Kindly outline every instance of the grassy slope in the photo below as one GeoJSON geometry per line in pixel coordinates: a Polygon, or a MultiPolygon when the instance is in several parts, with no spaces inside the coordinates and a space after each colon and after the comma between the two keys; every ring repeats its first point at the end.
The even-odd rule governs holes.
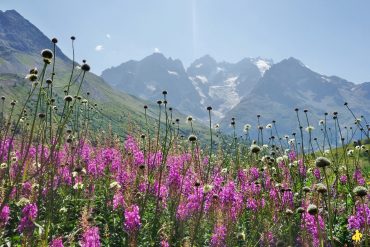
{"type": "MultiPolygon", "coordinates": [[[[93,124],[96,128],[106,129],[110,127],[117,133],[126,134],[128,129],[140,132],[145,124],[144,111],[143,105],[148,105],[149,126],[157,126],[158,110],[158,105],[118,91],[113,89],[101,78],[92,73],[88,73],[83,83],[81,94],[83,98],[88,96],[85,93],[90,92],[89,102],[98,104],[96,108],[99,112],[93,124]]],[[[0,74],[0,81],[1,95],[6,96],[9,101],[16,98],[20,106],[30,88],[31,83],[23,79],[28,70],[24,69],[18,74],[0,74]]],[[[54,97],[60,101],[64,95],[64,90],[69,80],[72,67],[72,61],[68,61],[57,59],[56,64],[56,73],[54,83],[54,92],[58,95],[54,97]]],[[[42,60],[39,54],[31,54],[15,53],[14,58],[26,68],[38,67],[40,71],[42,67],[42,60]]],[[[173,119],[180,118],[180,128],[184,130],[184,135],[188,134],[190,130],[188,125],[184,124],[186,116],[174,110],[173,119]]],[[[198,135],[207,137],[207,128],[199,124],[195,124],[195,130],[198,135]]],[[[71,95],[76,93],[78,83],[74,83],[72,87],[71,95]]],[[[51,66],[49,66],[46,75],[46,79],[51,75],[51,66]]],[[[81,71],[75,69],[73,78],[76,78],[81,71]]]]}

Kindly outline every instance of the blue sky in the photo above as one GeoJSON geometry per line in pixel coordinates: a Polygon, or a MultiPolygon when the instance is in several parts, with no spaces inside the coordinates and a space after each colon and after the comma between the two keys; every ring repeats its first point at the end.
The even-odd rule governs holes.
{"type": "Polygon", "coordinates": [[[235,62],[245,57],[262,57],[271,58],[276,62],[292,56],[299,59],[313,70],[328,75],[336,75],[357,83],[370,80],[370,1],[362,0],[351,1],[347,0],[201,0],[77,0],[51,0],[1,0],[0,10],[15,9],[44,32],[49,37],[57,37],[61,48],[67,55],[71,54],[69,37],[73,35],[77,37],[76,44],[77,57],[81,60],[85,57],[98,75],[104,69],[131,59],[140,59],[158,50],[168,56],[181,59],[187,67],[196,58],[208,54],[219,60],[235,62]]]}

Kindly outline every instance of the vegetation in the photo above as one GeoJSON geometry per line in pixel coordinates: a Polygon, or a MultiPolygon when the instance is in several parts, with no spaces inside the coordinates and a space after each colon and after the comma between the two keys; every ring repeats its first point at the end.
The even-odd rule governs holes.
{"type": "MultiPolygon", "coordinates": [[[[4,95],[0,100],[0,246],[229,246],[343,246],[347,244],[369,246],[370,216],[368,186],[370,157],[369,152],[369,128],[365,117],[354,118],[354,126],[344,127],[340,125],[338,113],[326,114],[320,124],[320,140],[313,137],[314,129],[309,122],[309,111],[295,110],[300,131],[289,136],[280,137],[274,121],[266,126],[260,124],[256,127],[245,125],[245,136],[237,137],[234,119],[230,122],[235,134],[225,138],[212,121],[212,107],[208,107],[209,117],[209,131],[207,137],[200,135],[192,117],[187,118],[189,132],[183,132],[183,127],[166,100],[167,92],[154,104],[142,106],[141,112],[120,120],[125,128],[101,128],[101,117],[120,106],[96,105],[93,98],[102,88],[97,85],[94,93],[84,92],[90,66],[84,62],[76,69],[74,65],[70,76],[59,78],[55,74],[55,52],[46,49],[41,52],[43,62],[41,70],[32,69],[20,86],[17,95],[4,95]],[[58,90],[63,90],[64,96],[55,97],[58,90]],[[362,141],[354,140],[358,133],[362,141]],[[141,126],[135,118],[141,118],[141,126]]],[[[12,81],[9,76],[0,80],[12,81]]],[[[52,39],[54,48],[58,40],[52,39]]]]}

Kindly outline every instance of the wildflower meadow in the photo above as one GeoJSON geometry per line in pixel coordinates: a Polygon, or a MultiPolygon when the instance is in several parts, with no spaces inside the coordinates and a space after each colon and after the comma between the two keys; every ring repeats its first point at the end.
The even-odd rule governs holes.
{"type": "MultiPolygon", "coordinates": [[[[370,181],[369,126],[365,116],[353,116],[353,125],[343,126],[340,112],[323,113],[320,123],[311,122],[309,109],[291,109],[297,117],[297,130],[285,136],[278,132],[278,121],[263,123],[263,112],[257,117],[258,125],[254,126],[231,118],[231,134],[223,133],[217,123],[212,122],[212,106],[203,109],[209,114],[209,122],[203,125],[206,135],[201,135],[193,129],[194,117],[175,119],[165,90],[156,104],[157,119],[149,118],[146,113],[151,106],[142,106],[145,111],[145,125],[128,127],[123,135],[114,132],[107,126],[96,127],[91,116],[97,112],[93,94],[84,91],[85,76],[91,67],[84,61],[79,65],[73,60],[70,77],[65,79],[64,95],[54,98],[53,87],[57,69],[55,50],[58,41],[55,37],[51,42],[53,49],[42,50],[40,57],[43,67],[31,69],[28,75],[28,94],[21,99],[13,99],[3,94],[0,104],[0,246],[79,246],[88,247],[111,246],[210,246],[214,247],[231,246],[370,246],[370,215],[368,186],[370,181]],[[182,128],[179,123],[186,121],[188,128],[182,128]]],[[[343,111],[352,112],[350,103],[343,102],[343,111]]]]}

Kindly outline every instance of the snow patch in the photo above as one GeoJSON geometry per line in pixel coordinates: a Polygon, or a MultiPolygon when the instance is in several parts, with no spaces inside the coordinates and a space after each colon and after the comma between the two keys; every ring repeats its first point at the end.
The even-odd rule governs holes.
{"type": "Polygon", "coordinates": [[[328,82],[332,81],[327,77],[323,76],[322,76],[321,77],[322,79],[328,82]]]}
{"type": "Polygon", "coordinates": [[[166,71],[169,73],[167,74],[174,75],[178,76],[178,73],[174,71],[166,71]]]}
{"type": "Polygon", "coordinates": [[[266,71],[270,69],[271,65],[270,63],[262,59],[258,59],[258,60],[253,63],[258,67],[258,68],[262,76],[263,76],[266,71]]]}
{"type": "Polygon", "coordinates": [[[204,84],[208,83],[208,79],[204,76],[197,75],[196,78],[204,84]]]}
{"type": "Polygon", "coordinates": [[[196,65],[195,64],[195,68],[199,68],[203,66],[203,64],[201,63],[196,65]]]}
{"type": "Polygon", "coordinates": [[[206,96],[202,90],[199,86],[199,85],[197,81],[194,77],[189,77],[189,78],[191,81],[194,87],[198,93],[201,98],[200,104],[203,105],[205,104],[205,101],[207,97],[206,96]]]}

